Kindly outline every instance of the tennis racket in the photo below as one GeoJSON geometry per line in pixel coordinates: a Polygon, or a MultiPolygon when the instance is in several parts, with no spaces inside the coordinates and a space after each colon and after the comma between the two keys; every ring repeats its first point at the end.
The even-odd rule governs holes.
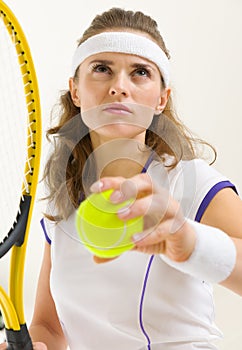
{"type": "Polygon", "coordinates": [[[0,285],[0,307],[4,320],[8,349],[19,349],[28,350],[33,348],[26,324],[24,313],[23,292],[24,270],[26,248],[37,187],[40,158],[41,142],[41,127],[39,94],[35,70],[27,41],[19,23],[13,13],[4,2],[0,0],[0,126],[1,130],[0,137],[0,159],[1,163],[0,172],[0,259],[9,251],[10,255],[9,288],[8,293],[0,285]]]}

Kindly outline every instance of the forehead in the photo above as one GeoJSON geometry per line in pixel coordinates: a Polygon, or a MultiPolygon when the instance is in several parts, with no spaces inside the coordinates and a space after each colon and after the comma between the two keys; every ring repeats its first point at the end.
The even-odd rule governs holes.
{"type": "Polygon", "coordinates": [[[159,71],[159,70],[155,63],[154,63],[143,57],[136,55],[124,53],[110,52],[100,52],[98,53],[90,56],[82,63],[91,64],[95,62],[101,62],[112,65],[121,64],[121,63],[129,65],[135,65],[135,64],[147,66],[157,71],[159,71]]]}

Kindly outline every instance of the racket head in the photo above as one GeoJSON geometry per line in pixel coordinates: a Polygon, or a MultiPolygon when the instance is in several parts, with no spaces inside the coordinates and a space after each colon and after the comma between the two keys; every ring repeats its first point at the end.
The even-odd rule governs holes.
{"type": "Polygon", "coordinates": [[[35,70],[29,46],[23,31],[16,17],[4,2],[0,0],[0,67],[4,67],[0,72],[0,118],[2,134],[0,141],[0,157],[3,165],[0,170],[0,206],[2,221],[0,236],[0,258],[11,249],[10,273],[9,282],[9,296],[0,285],[0,306],[3,313],[8,343],[8,349],[32,349],[32,343],[25,323],[23,299],[23,289],[25,254],[38,179],[40,161],[41,139],[41,120],[39,92],[35,70]]]}
{"type": "Polygon", "coordinates": [[[0,5],[0,66],[5,68],[0,70],[0,119],[2,132],[0,142],[0,154],[2,166],[0,173],[0,192],[2,195],[0,199],[0,206],[2,221],[0,232],[0,257],[7,253],[10,248],[16,243],[20,246],[23,242],[23,232],[27,222],[21,218],[27,217],[31,206],[28,197],[32,198],[35,194],[37,185],[40,159],[41,139],[40,100],[36,75],[30,50],[25,36],[15,16],[5,3],[1,0],[0,5]]]}

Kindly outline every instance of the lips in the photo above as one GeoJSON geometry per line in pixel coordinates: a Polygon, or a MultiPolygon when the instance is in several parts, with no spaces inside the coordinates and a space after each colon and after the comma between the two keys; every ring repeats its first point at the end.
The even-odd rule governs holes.
{"type": "Polygon", "coordinates": [[[110,103],[112,104],[107,104],[102,110],[110,113],[119,114],[130,114],[132,113],[131,109],[126,106],[125,104],[119,103],[110,103]]]}

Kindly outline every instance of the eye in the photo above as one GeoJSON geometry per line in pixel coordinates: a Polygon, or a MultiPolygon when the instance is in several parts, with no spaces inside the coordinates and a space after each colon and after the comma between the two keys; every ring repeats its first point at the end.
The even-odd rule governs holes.
{"type": "Polygon", "coordinates": [[[93,64],[91,68],[93,72],[100,73],[110,73],[110,69],[107,65],[96,63],[98,64],[93,64]]]}
{"type": "Polygon", "coordinates": [[[149,77],[151,76],[151,72],[149,71],[150,70],[144,67],[140,67],[138,68],[134,71],[134,75],[144,77],[149,77]]]}

